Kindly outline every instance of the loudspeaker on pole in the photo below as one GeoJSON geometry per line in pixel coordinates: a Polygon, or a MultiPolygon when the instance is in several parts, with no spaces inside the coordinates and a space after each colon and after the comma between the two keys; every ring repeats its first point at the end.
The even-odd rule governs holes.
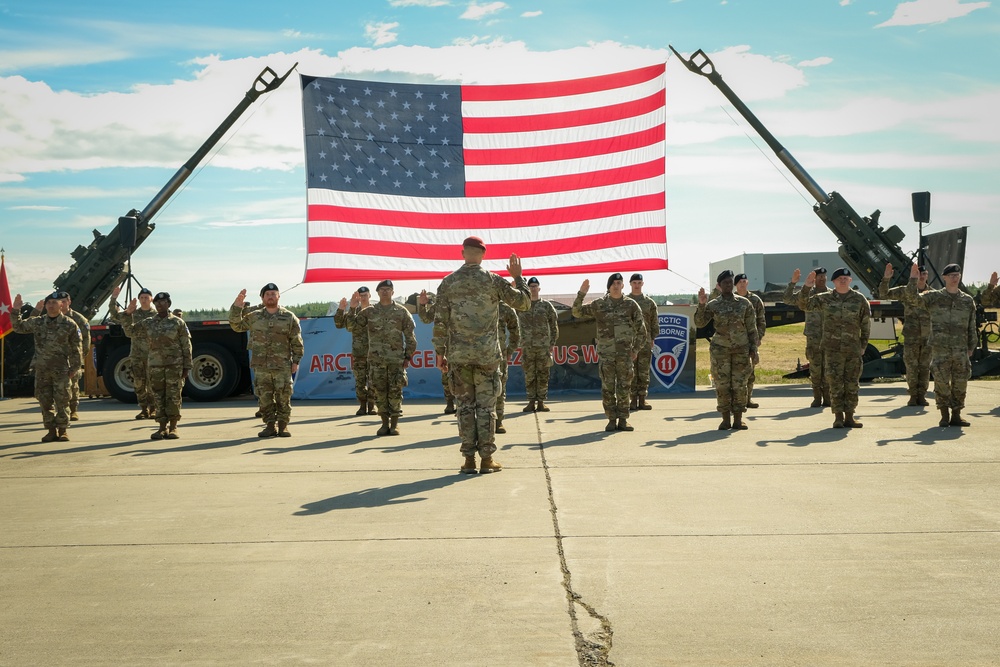
{"type": "Polygon", "coordinates": [[[931,192],[915,192],[911,194],[912,209],[914,222],[921,223],[930,223],[930,204],[931,192]]]}
{"type": "Polygon", "coordinates": [[[137,218],[130,216],[123,216],[118,218],[118,224],[119,240],[120,244],[123,248],[134,249],[136,245],[137,227],[137,218]]]}

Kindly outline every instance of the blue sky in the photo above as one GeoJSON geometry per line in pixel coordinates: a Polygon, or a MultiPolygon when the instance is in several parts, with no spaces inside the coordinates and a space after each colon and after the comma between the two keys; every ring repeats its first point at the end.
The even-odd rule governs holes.
{"type": "MultiPolygon", "coordinates": [[[[442,0],[335,0],[323,3],[205,2],[0,2],[0,233],[11,289],[32,302],[51,290],[52,281],[72,262],[69,253],[92,238],[91,229],[110,232],[121,214],[144,206],[232,109],[264,65],[283,73],[297,61],[302,74],[416,82],[489,83],[552,80],[607,73],[667,60],[667,227],[670,270],[646,275],[647,293],[691,292],[709,284],[708,263],[742,253],[836,250],[834,238],[811,211],[812,201],[714,88],[669,55],[668,42],[685,54],[701,48],[711,56],[722,76],[826,191],[838,190],[863,215],[880,208],[883,225],[898,224],[906,233],[903,250],[915,250],[917,231],[910,209],[910,192],[932,191],[932,224],[926,232],[969,226],[966,282],[986,280],[1000,265],[1000,73],[1000,5],[993,1],[943,0],[757,0],[553,0],[465,2],[442,0]]],[[[295,74],[280,90],[257,103],[207,163],[154,219],[158,228],[134,256],[134,272],[153,291],[168,290],[180,308],[224,307],[245,287],[253,294],[267,281],[279,284],[287,304],[347,297],[356,284],[297,285],[305,267],[305,189],[299,88],[295,74]]],[[[569,293],[586,277],[603,284],[605,275],[546,278],[542,291],[569,293]]],[[[437,286],[434,281],[397,284],[396,295],[437,286]]]]}

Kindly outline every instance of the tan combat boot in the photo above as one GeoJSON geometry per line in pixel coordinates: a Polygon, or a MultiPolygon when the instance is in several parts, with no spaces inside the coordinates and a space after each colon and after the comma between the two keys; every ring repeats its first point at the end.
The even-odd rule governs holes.
{"type": "Polygon", "coordinates": [[[290,437],[291,435],[287,428],[287,422],[278,422],[277,427],[278,425],[278,434],[277,432],[278,437],[290,437]]]}
{"type": "Polygon", "coordinates": [[[141,420],[150,418],[150,414],[147,407],[142,407],[140,412],[135,417],[136,420],[141,420]]]}
{"type": "Polygon", "coordinates": [[[388,435],[398,436],[400,433],[398,429],[398,415],[392,415],[389,420],[389,428],[388,435]]]}
{"type": "Polygon", "coordinates": [[[78,412],[76,407],[71,407],[70,410],[70,421],[79,421],[79,417],[78,412]]]}
{"type": "Polygon", "coordinates": [[[538,412],[550,412],[550,407],[546,406],[543,400],[539,399],[536,406],[535,411],[538,412]]]}
{"type": "Polygon", "coordinates": [[[160,440],[165,438],[167,434],[167,429],[166,422],[159,422],[158,430],[151,434],[151,439],[156,440],[160,440]]]}
{"type": "Polygon", "coordinates": [[[617,430],[617,419],[609,417],[609,421],[604,430],[607,432],[613,432],[617,430]]]}
{"type": "Polygon", "coordinates": [[[732,425],[731,430],[748,430],[748,425],[742,421],[742,412],[737,411],[733,413],[734,420],[732,425]]]}
{"type": "Polygon", "coordinates": [[[474,455],[468,455],[464,457],[464,462],[460,469],[460,473],[465,474],[476,474],[477,472],[475,457],[474,455]]]}
{"type": "Polygon", "coordinates": [[[822,390],[814,387],[813,390],[813,400],[810,405],[811,408],[818,408],[822,406],[823,400],[823,395],[822,390]]]}
{"type": "Polygon", "coordinates": [[[917,393],[912,393],[906,405],[909,407],[915,407],[920,405],[917,393]]]}
{"type": "Polygon", "coordinates": [[[522,412],[534,412],[536,408],[536,400],[530,400],[526,406],[522,410],[522,412]]]}
{"type": "Polygon", "coordinates": [[[56,440],[62,442],[66,442],[70,440],[67,434],[67,427],[59,427],[57,430],[57,435],[56,440]]]}
{"type": "Polygon", "coordinates": [[[722,413],[723,417],[722,421],[718,427],[718,430],[729,430],[732,428],[731,415],[730,411],[723,411],[722,413]]]}
{"type": "Polygon", "coordinates": [[[627,418],[618,418],[616,426],[616,430],[621,431],[634,431],[634,427],[628,423],[627,418]]]}
{"type": "Polygon", "coordinates": [[[862,428],[863,424],[859,421],[854,418],[854,412],[847,412],[845,416],[844,425],[848,428],[862,428]]]}
{"type": "Polygon", "coordinates": [[[829,389],[824,387],[822,390],[822,407],[830,407],[832,406],[829,389]]]}
{"type": "Polygon", "coordinates": [[[377,415],[377,410],[374,401],[369,400],[367,404],[367,415],[377,415]]]}
{"type": "Polygon", "coordinates": [[[845,418],[843,412],[835,412],[835,419],[833,424],[833,428],[845,428],[845,418]]]}
{"type": "Polygon", "coordinates": [[[646,401],[645,396],[640,396],[638,399],[638,410],[652,410],[652,406],[646,401]]]}
{"type": "Polygon", "coordinates": [[[939,426],[946,427],[950,425],[950,418],[949,409],[945,407],[940,407],[941,418],[939,422],[939,426]]]}
{"type": "Polygon", "coordinates": [[[482,459],[479,472],[481,474],[487,474],[501,471],[502,467],[500,463],[494,460],[490,455],[482,459]]]}
{"type": "Polygon", "coordinates": [[[444,414],[455,414],[457,410],[454,403],[454,399],[448,399],[446,406],[444,410],[444,414]]]}
{"type": "Polygon", "coordinates": [[[267,422],[264,429],[258,433],[258,438],[265,438],[276,437],[278,433],[275,427],[275,423],[273,422],[267,422]]]}
{"type": "Polygon", "coordinates": [[[362,416],[367,414],[367,400],[363,398],[358,398],[360,406],[358,410],[356,411],[355,416],[362,416]]]}
{"type": "Polygon", "coordinates": [[[929,404],[925,396],[925,392],[920,392],[917,397],[917,401],[919,406],[928,406],[929,404]]]}
{"type": "Polygon", "coordinates": [[[390,433],[389,419],[389,415],[381,415],[382,426],[377,431],[377,436],[384,436],[390,433]]]}
{"type": "Polygon", "coordinates": [[[503,424],[502,419],[498,418],[495,424],[495,428],[494,432],[500,434],[504,434],[507,432],[503,424]]]}
{"type": "Polygon", "coordinates": [[[47,433],[41,438],[41,442],[51,442],[56,441],[57,437],[56,427],[49,427],[47,433]]]}
{"type": "Polygon", "coordinates": [[[177,423],[178,419],[172,417],[169,421],[168,431],[165,437],[168,439],[178,439],[179,437],[177,430],[177,423]]]}
{"type": "Polygon", "coordinates": [[[635,395],[631,399],[630,405],[629,407],[630,411],[634,412],[634,411],[638,410],[638,399],[635,395]]]}
{"type": "Polygon", "coordinates": [[[752,392],[752,388],[748,388],[747,394],[746,407],[749,408],[758,408],[759,404],[751,400],[752,392]]]}
{"type": "Polygon", "coordinates": [[[963,427],[970,426],[969,422],[961,417],[961,408],[953,408],[951,412],[951,417],[949,421],[949,425],[954,426],[958,426],[963,427]]]}

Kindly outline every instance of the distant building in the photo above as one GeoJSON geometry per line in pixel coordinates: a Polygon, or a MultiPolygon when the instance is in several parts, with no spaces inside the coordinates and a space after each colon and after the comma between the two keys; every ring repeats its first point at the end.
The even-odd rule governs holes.
{"type": "MultiPolygon", "coordinates": [[[[799,281],[800,287],[804,282],[809,272],[821,266],[827,269],[829,278],[834,270],[846,264],[836,252],[803,252],[799,253],[777,253],[767,254],[757,253],[745,254],[709,263],[709,276],[711,281],[727,268],[737,274],[745,273],[749,280],[749,288],[754,291],[764,291],[783,290],[787,285],[795,269],[800,269],[802,274],[799,281]]],[[[872,298],[870,291],[861,280],[855,278],[851,284],[868,298],[872,298]]]]}

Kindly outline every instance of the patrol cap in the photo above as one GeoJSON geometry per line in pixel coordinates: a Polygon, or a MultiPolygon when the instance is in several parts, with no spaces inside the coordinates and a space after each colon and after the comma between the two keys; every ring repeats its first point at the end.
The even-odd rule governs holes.
{"type": "Polygon", "coordinates": [[[394,288],[392,281],[388,279],[385,279],[378,283],[376,290],[379,290],[385,287],[392,289],[394,288]]]}
{"type": "Polygon", "coordinates": [[[624,281],[623,277],[621,273],[615,273],[610,275],[607,282],[607,287],[610,288],[613,282],[617,280],[624,281]]]}
{"type": "Polygon", "coordinates": [[[840,277],[844,277],[845,276],[849,277],[852,275],[849,269],[845,267],[840,267],[833,272],[832,276],[832,280],[836,280],[840,277]]]}
{"type": "Polygon", "coordinates": [[[466,238],[463,242],[463,248],[477,248],[482,250],[485,252],[487,248],[485,244],[481,238],[476,236],[471,236],[466,238]]]}
{"type": "Polygon", "coordinates": [[[717,283],[720,283],[727,278],[734,277],[734,273],[730,270],[726,269],[719,274],[717,278],[717,283]]]}
{"type": "Polygon", "coordinates": [[[367,286],[360,286],[357,291],[359,294],[363,294],[371,292],[367,286]]]}
{"type": "Polygon", "coordinates": [[[942,270],[942,275],[947,275],[955,273],[962,273],[962,268],[959,264],[953,263],[948,265],[942,270]]]}
{"type": "Polygon", "coordinates": [[[737,283],[741,281],[742,280],[748,280],[748,276],[744,273],[739,273],[741,274],[736,274],[734,277],[734,282],[737,283]]]}
{"type": "Polygon", "coordinates": [[[153,294],[150,289],[144,287],[142,288],[141,288],[138,294],[141,296],[141,295],[146,294],[152,297],[154,295],[153,294]]]}
{"type": "Polygon", "coordinates": [[[629,282],[638,281],[643,281],[643,275],[639,273],[635,273],[630,277],[629,282]]]}
{"type": "Polygon", "coordinates": [[[60,300],[68,298],[68,293],[60,290],[56,290],[46,296],[44,300],[46,303],[50,300],[60,300]]]}
{"type": "Polygon", "coordinates": [[[537,277],[532,277],[527,280],[527,285],[540,285],[540,283],[537,277]]]}
{"type": "Polygon", "coordinates": [[[153,297],[153,301],[160,301],[162,300],[171,301],[170,293],[164,292],[159,292],[153,297]]]}
{"type": "Polygon", "coordinates": [[[827,269],[823,267],[817,267],[814,271],[817,276],[822,275],[826,275],[827,273],[827,269]]]}
{"type": "Polygon", "coordinates": [[[263,297],[264,293],[268,291],[280,291],[276,284],[272,283],[268,283],[261,288],[260,292],[260,296],[263,297]]]}

